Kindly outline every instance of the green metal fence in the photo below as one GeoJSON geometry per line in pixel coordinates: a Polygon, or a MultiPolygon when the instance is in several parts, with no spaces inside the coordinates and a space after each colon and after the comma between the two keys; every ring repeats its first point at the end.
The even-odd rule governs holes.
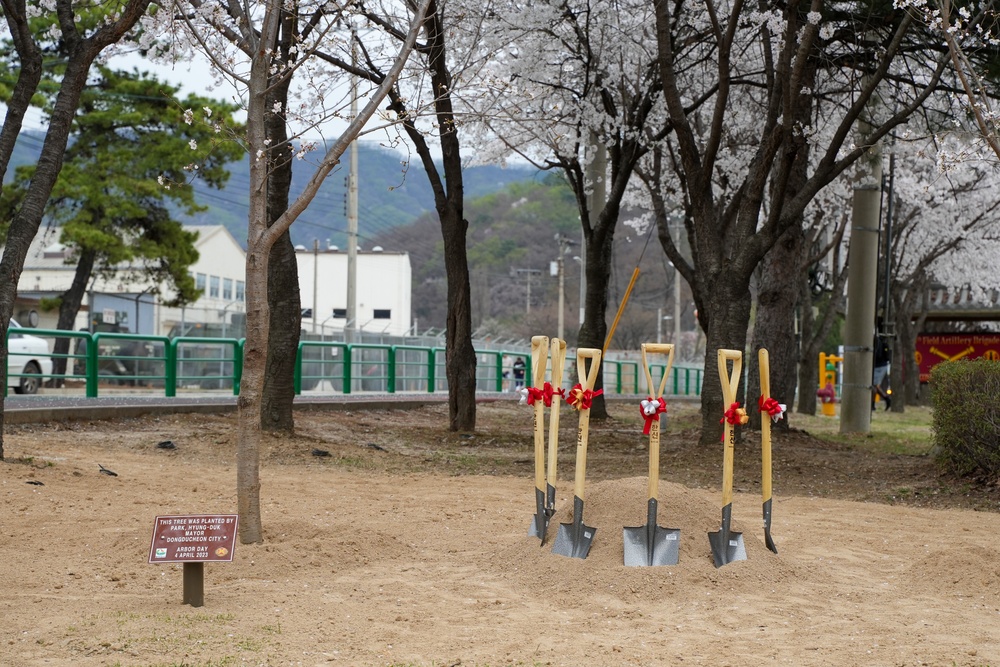
{"type": "MultiPolygon", "coordinates": [[[[182,391],[224,391],[238,395],[243,368],[243,340],[224,338],[186,337],[173,338],[146,335],[34,329],[17,332],[51,340],[68,338],[68,352],[48,356],[66,361],[66,373],[41,375],[46,386],[81,387],[88,398],[121,386],[159,390],[170,398],[182,391]]],[[[380,344],[357,344],[304,340],[298,345],[294,383],[295,394],[310,391],[349,394],[355,393],[446,392],[445,348],[380,344]]],[[[478,392],[501,392],[514,390],[514,379],[509,370],[513,359],[519,356],[526,360],[525,383],[531,385],[531,355],[517,351],[477,350],[476,382],[478,392]]],[[[605,393],[632,395],[647,391],[638,362],[627,360],[603,360],[605,393]]],[[[692,396],[700,394],[703,374],[702,369],[674,367],[666,390],[668,394],[692,396]]],[[[575,373],[575,366],[567,362],[562,386],[575,373]]],[[[664,366],[652,366],[654,382],[659,382],[664,366]]],[[[11,373],[13,379],[25,374],[11,373]]]]}

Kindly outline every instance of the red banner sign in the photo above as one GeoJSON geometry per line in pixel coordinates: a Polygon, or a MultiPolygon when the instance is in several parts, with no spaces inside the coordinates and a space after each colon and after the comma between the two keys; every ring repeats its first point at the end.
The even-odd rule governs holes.
{"type": "Polygon", "coordinates": [[[200,515],[156,516],[149,558],[151,563],[232,561],[238,522],[238,515],[200,515]]]}
{"type": "Polygon", "coordinates": [[[915,358],[919,368],[921,382],[929,382],[931,368],[939,363],[964,359],[984,358],[992,360],[1000,360],[1000,334],[922,334],[917,336],[915,358]]]}

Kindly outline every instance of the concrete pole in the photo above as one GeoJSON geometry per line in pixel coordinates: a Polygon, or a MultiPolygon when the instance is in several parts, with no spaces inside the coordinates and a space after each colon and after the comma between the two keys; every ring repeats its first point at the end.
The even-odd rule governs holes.
{"type": "MultiPolygon", "coordinates": [[[[873,347],[876,298],[882,170],[881,146],[876,143],[858,163],[858,173],[853,195],[852,222],[849,256],[846,321],[844,331],[844,370],[840,425],[840,433],[870,433],[873,347]]],[[[867,142],[871,126],[863,122],[860,127],[862,141],[867,142]]]]}
{"type": "Polygon", "coordinates": [[[313,257],[314,267],[313,286],[312,317],[312,323],[311,330],[314,335],[317,330],[318,306],[318,257],[319,243],[318,239],[314,239],[313,257]]]}
{"type": "Polygon", "coordinates": [[[559,254],[557,267],[559,284],[558,305],[557,335],[560,340],[565,340],[564,332],[565,328],[565,319],[564,315],[565,305],[565,283],[564,260],[564,243],[561,235],[559,238],[559,254]]]}
{"type": "MultiPolygon", "coordinates": [[[[358,165],[357,140],[351,142],[349,163],[347,213],[348,239],[347,257],[348,261],[345,341],[349,343],[355,342],[355,333],[358,328],[357,299],[357,246],[358,224],[358,188],[357,183],[358,165]]],[[[352,75],[351,100],[351,115],[352,121],[358,114],[357,78],[352,75]]],[[[356,41],[352,30],[352,63],[356,61],[356,41]]]]}

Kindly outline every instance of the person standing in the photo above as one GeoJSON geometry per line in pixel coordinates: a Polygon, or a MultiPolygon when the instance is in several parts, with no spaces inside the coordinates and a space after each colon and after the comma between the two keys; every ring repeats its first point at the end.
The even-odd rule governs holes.
{"type": "Polygon", "coordinates": [[[876,334],[874,342],[873,377],[871,409],[874,411],[876,407],[875,402],[876,395],[880,396],[885,404],[885,410],[889,410],[891,406],[891,398],[889,394],[883,387],[883,383],[888,375],[891,361],[891,350],[885,337],[876,334]]]}
{"type": "Polygon", "coordinates": [[[514,362],[512,368],[514,378],[515,390],[516,391],[520,389],[524,386],[524,382],[526,367],[526,365],[522,357],[517,357],[514,362]]]}

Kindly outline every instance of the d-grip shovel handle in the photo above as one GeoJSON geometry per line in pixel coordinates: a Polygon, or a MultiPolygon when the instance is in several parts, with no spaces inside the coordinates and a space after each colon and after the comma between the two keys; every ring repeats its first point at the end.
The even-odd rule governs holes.
{"type": "MultiPolygon", "coordinates": [[[[548,485],[555,487],[557,479],[557,467],[560,409],[560,398],[558,393],[554,393],[552,397],[552,408],[550,412],[547,476],[548,485]]],[[[551,361],[552,367],[551,382],[556,392],[561,387],[565,365],[566,351],[566,342],[558,338],[552,338],[550,342],[551,348],[551,361]]]]}
{"type": "MultiPolygon", "coordinates": [[[[771,452],[771,420],[769,415],[762,413],[761,418],[762,464],[762,499],[765,503],[772,497],[772,486],[771,473],[772,469],[771,452]]],[[[769,352],[762,347],[758,352],[758,356],[761,396],[765,398],[770,398],[769,365],[769,352]]]]}
{"type": "MultiPolygon", "coordinates": [[[[545,459],[544,406],[543,401],[535,401],[533,405],[534,409],[533,420],[535,459],[535,488],[544,492],[545,488],[545,471],[544,467],[545,459]]],[[[545,336],[532,336],[531,343],[532,387],[537,388],[543,386],[548,356],[549,339],[545,336]]]]}
{"type": "MultiPolygon", "coordinates": [[[[718,349],[718,366],[724,401],[724,410],[728,410],[731,405],[735,402],[742,369],[742,352],[736,350],[718,349]],[[727,361],[733,361],[732,374],[729,373],[727,361]]],[[[732,503],[733,486],[734,429],[728,419],[724,419],[724,437],[723,488],[722,507],[724,508],[732,503]]]]}
{"type": "MultiPolygon", "coordinates": [[[[674,344],[662,344],[646,343],[641,345],[641,351],[643,368],[651,398],[656,399],[662,397],[666,385],[666,381],[671,371],[674,358],[674,344]],[[646,354],[667,354],[667,360],[665,369],[657,390],[653,394],[653,381],[646,354]]],[[[658,498],[660,439],[659,425],[658,420],[652,424],[649,433],[649,460],[648,499],[658,498]]]]}
{"type": "MultiPolygon", "coordinates": [[[[589,433],[589,426],[590,408],[580,410],[576,457],[574,493],[577,498],[584,500],[587,449],[589,433]]],[[[594,348],[577,348],[577,368],[581,386],[584,391],[592,391],[601,364],[602,350],[594,348]],[[591,359],[589,373],[586,368],[586,359],[591,359]]]]}

